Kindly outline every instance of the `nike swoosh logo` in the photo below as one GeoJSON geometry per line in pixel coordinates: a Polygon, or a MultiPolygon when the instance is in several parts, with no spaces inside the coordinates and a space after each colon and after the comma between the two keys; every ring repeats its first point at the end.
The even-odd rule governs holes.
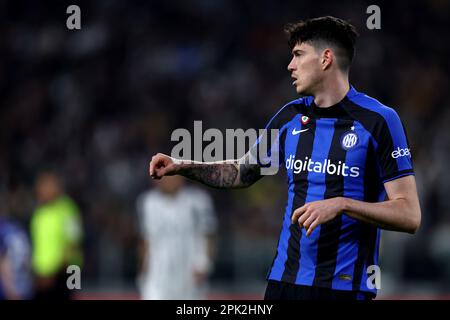
{"type": "Polygon", "coordinates": [[[294,135],[298,134],[302,132],[304,132],[310,129],[308,128],[300,130],[297,131],[295,128],[292,130],[292,135],[294,135]]]}

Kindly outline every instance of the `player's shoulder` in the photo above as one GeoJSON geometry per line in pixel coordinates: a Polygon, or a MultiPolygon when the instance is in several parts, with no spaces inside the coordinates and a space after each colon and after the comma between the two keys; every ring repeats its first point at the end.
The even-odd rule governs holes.
{"type": "Polygon", "coordinates": [[[284,112],[292,111],[292,110],[296,111],[300,110],[304,107],[310,106],[313,100],[313,96],[304,96],[306,97],[301,97],[294,100],[292,100],[286,103],[278,110],[277,114],[284,112]]]}
{"type": "Polygon", "coordinates": [[[273,127],[281,127],[288,122],[295,116],[299,114],[304,113],[306,108],[310,105],[314,98],[309,96],[307,97],[303,97],[290,101],[286,103],[275,113],[270,122],[271,122],[273,127]]]}
{"type": "Polygon", "coordinates": [[[80,210],[77,204],[73,198],[66,194],[63,194],[58,200],[58,205],[65,210],[60,210],[62,211],[69,215],[78,215],[80,210]]]}
{"type": "Polygon", "coordinates": [[[136,202],[139,208],[140,207],[144,207],[149,203],[151,203],[155,201],[159,198],[159,191],[156,189],[149,189],[151,190],[147,190],[138,195],[136,202]]]}
{"type": "Polygon", "coordinates": [[[381,121],[385,121],[389,122],[393,120],[399,120],[399,115],[395,109],[364,93],[356,91],[352,86],[350,93],[346,96],[354,108],[358,113],[376,120],[381,121]]]}

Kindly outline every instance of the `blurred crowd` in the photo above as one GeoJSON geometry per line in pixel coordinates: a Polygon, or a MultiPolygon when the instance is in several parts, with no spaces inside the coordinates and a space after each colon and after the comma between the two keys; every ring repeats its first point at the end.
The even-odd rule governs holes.
{"type": "MultiPolygon", "coordinates": [[[[400,2],[376,1],[381,9],[381,30],[366,29],[366,9],[370,2],[242,0],[135,1],[105,0],[44,3],[30,0],[0,1],[0,210],[17,220],[28,230],[37,202],[33,186],[41,171],[52,170],[60,177],[66,191],[78,205],[83,223],[83,280],[89,287],[113,291],[134,287],[137,272],[139,232],[136,204],[137,196],[152,185],[148,176],[148,162],[155,152],[170,153],[174,143],[170,141],[172,131],[179,127],[193,130],[193,120],[203,120],[203,128],[263,128],[272,115],[287,102],[296,98],[287,70],[290,54],[282,29],[285,23],[322,15],[331,15],[350,20],[361,33],[350,78],[356,89],[374,97],[397,110],[405,124],[411,146],[423,215],[421,228],[415,236],[385,232],[381,250],[382,268],[386,292],[396,294],[408,288],[408,292],[440,294],[450,293],[450,171],[446,171],[450,158],[450,100],[445,96],[449,87],[449,64],[450,44],[447,40],[450,2],[437,0],[400,2]],[[69,4],[78,4],[81,9],[81,30],[68,30],[66,9],[69,4]]],[[[236,191],[206,190],[214,197],[218,218],[218,252],[211,278],[212,282],[238,285],[263,280],[273,257],[287,194],[283,173],[275,177],[266,177],[249,189],[236,191]]]]}

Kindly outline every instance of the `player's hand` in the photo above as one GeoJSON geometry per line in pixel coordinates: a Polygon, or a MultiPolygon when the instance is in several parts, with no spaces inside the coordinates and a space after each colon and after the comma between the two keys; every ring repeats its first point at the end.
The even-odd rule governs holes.
{"type": "Polygon", "coordinates": [[[176,175],[179,165],[174,162],[172,158],[164,154],[159,153],[152,157],[149,166],[149,173],[152,178],[156,179],[160,179],[164,176],[176,175]]]}
{"type": "Polygon", "coordinates": [[[297,209],[293,212],[291,219],[292,223],[298,223],[301,228],[305,228],[306,232],[306,236],[309,236],[314,230],[317,226],[327,222],[331,220],[341,213],[343,206],[343,202],[341,197],[332,198],[308,203],[297,209]]]}

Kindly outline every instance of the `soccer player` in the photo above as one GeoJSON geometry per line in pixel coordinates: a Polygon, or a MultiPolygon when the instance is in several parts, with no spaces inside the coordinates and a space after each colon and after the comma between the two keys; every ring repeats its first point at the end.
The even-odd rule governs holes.
{"type": "Polygon", "coordinates": [[[142,233],[141,268],[138,279],[141,298],[147,300],[163,300],[200,299],[204,298],[206,281],[212,266],[213,240],[216,224],[213,202],[209,194],[197,188],[185,186],[183,178],[178,175],[161,180],[156,184],[157,188],[142,193],[137,199],[137,208],[142,233]]]}
{"type": "MultiPolygon", "coordinates": [[[[348,81],[357,33],[354,26],[343,20],[328,16],[298,22],[285,27],[293,57],[288,66],[296,91],[302,97],[283,106],[268,123],[267,129],[279,129],[277,148],[281,165],[285,166],[288,179],[288,197],[276,255],[269,271],[265,299],[315,299],[342,300],[373,299],[378,291],[371,280],[370,266],[377,265],[381,229],[415,233],[421,222],[421,213],[411,159],[411,152],[401,120],[393,109],[358,91],[348,81]]],[[[213,187],[224,188],[248,187],[261,178],[262,162],[251,162],[253,152],[248,152],[244,158],[233,162],[199,163],[175,159],[163,154],[153,156],[149,167],[150,175],[157,179],[167,175],[179,174],[213,187]]]]}
{"type": "Polygon", "coordinates": [[[72,298],[73,293],[67,286],[67,274],[66,270],[69,265],[82,266],[83,257],[82,248],[82,223],[81,214],[77,205],[69,196],[65,194],[63,186],[57,174],[51,171],[46,171],[39,174],[35,182],[36,197],[38,204],[32,216],[30,223],[30,228],[32,247],[32,269],[35,275],[35,300],[68,300],[72,298]]]}

